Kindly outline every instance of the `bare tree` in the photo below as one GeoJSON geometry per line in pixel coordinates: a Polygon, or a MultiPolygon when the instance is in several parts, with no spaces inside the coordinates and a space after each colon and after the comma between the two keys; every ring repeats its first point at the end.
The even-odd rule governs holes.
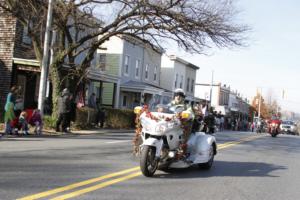
{"type": "MultiPolygon", "coordinates": [[[[51,67],[51,77],[53,85],[53,93],[55,98],[61,88],[63,64],[70,66],[68,73],[71,76],[82,76],[90,65],[96,51],[103,43],[113,36],[123,35],[140,39],[143,43],[152,47],[157,46],[165,50],[169,42],[174,42],[181,48],[188,52],[195,53],[204,53],[208,48],[219,47],[230,47],[243,45],[245,40],[245,34],[248,29],[245,25],[236,23],[235,20],[237,13],[235,9],[233,0],[57,0],[54,8],[53,27],[58,33],[59,42],[55,47],[55,56],[53,65],[51,67]],[[84,58],[78,65],[74,62],[77,57],[84,54],[84,58]]],[[[33,42],[37,57],[40,61],[42,53],[42,45],[43,40],[41,32],[44,28],[47,8],[47,0],[0,0],[0,6],[13,15],[25,25],[29,27],[29,33],[33,42]]]]}
{"type": "Polygon", "coordinates": [[[268,109],[268,117],[271,118],[273,116],[277,116],[278,114],[280,115],[281,108],[280,107],[277,100],[278,98],[275,93],[273,89],[268,89],[268,91],[266,97],[267,101],[266,105],[268,109]]]}
{"type": "Polygon", "coordinates": [[[261,95],[261,93],[257,93],[255,97],[253,99],[252,104],[251,104],[254,109],[257,115],[259,111],[259,100],[260,102],[260,113],[262,118],[265,119],[269,118],[269,113],[267,104],[266,104],[264,99],[261,95]]]}

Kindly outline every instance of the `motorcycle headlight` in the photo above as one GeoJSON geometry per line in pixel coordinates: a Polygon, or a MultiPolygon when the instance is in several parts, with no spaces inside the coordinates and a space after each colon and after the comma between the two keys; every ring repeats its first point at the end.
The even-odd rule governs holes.
{"type": "Polygon", "coordinates": [[[190,113],[185,111],[184,110],[181,114],[181,117],[184,119],[189,119],[190,117],[190,113]]]}
{"type": "Polygon", "coordinates": [[[166,124],[159,124],[161,125],[157,125],[155,128],[155,132],[160,133],[161,133],[165,132],[167,128],[166,124]]]}
{"type": "Polygon", "coordinates": [[[139,114],[141,112],[142,108],[141,106],[138,106],[134,108],[134,112],[135,114],[139,114]]]}
{"type": "Polygon", "coordinates": [[[271,124],[273,128],[274,127],[277,125],[274,123],[271,124]]]}

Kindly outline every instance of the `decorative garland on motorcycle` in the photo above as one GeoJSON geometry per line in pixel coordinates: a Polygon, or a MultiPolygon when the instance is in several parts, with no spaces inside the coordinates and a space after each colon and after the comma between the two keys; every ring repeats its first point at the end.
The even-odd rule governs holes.
{"type": "Polygon", "coordinates": [[[179,105],[161,105],[160,107],[152,106],[154,112],[147,106],[141,107],[137,107],[134,109],[136,116],[136,129],[135,136],[133,140],[135,155],[140,155],[140,168],[144,176],[151,177],[157,169],[162,170],[170,168],[186,168],[193,165],[197,165],[201,168],[208,169],[212,166],[217,147],[215,137],[211,135],[207,135],[202,132],[193,132],[195,133],[190,135],[193,123],[193,113],[179,105]]]}
{"type": "Polygon", "coordinates": [[[183,134],[186,136],[190,133],[191,129],[191,123],[185,120],[189,118],[189,114],[185,112],[175,115],[171,117],[167,116],[164,114],[159,114],[156,116],[152,114],[149,110],[149,109],[148,105],[144,105],[143,107],[139,106],[134,108],[134,112],[136,115],[135,122],[136,126],[135,127],[135,135],[133,139],[133,154],[137,156],[141,153],[140,152],[139,146],[140,146],[142,142],[141,135],[142,131],[142,127],[140,117],[144,112],[146,117],[157,122],[163,120],[168,122],[174,120],[179,119],[181,123],[181,127],[183,130],[183,134]]]}

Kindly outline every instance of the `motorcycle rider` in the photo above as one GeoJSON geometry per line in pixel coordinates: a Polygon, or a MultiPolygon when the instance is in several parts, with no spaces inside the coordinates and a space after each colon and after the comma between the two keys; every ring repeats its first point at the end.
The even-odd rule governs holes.
{"type": "Polygon", "coordinates": [[[193,123],[194,119],[194,113],[191,106],[189,106],[186,104],[185,103],[185,94],[183,90],[184,89],[178,88],[174,90],[174,99],[171,101],[170,106],[183,106],[185,111],[190,113],[191,118],[187,120],[183,120],[182,122],[183,134],[183,141],[179,148],[180,148],[180,153],[179,158],[187,156],[186,154],[187,148],[187,142],[189,137],[192,130],[193,123]]]}

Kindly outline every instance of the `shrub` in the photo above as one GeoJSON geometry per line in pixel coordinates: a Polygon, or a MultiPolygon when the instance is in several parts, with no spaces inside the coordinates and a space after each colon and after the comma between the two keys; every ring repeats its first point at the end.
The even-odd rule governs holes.
{"type": "MultiPolygon", "coordinates": [[[[105,120],[104,127],[111,128],[119,129],[123,129],[134,128],[134,123],[135,115],[132,110],[119,109],[109,108],[105,108],[105,120]]],[[[97,111],[94,109],[87,107],[83,107],[81,108],[77,108],[76,111],[76,119],[74,123],[74,128],[80,129],[84,129],[93,128],[95,125],[97,115],[97,111]]]]}
{"type": "Polygon", "coordinates": [[[83,107],[81,108],[77,108],[76,111],[76,119],[74,123],[74,126],[77,128],[81,129],[90,128],[94,125],[95,125],[97,115],[97,111],[94,109],[87,107],[83,107]]]}
{"type": "Polygon", "coordinates": [[[2,113],[0,112],[1,113],[0,118],[0,123],[4,123],[4,112],[2,113]]]}
{"type": "Polygon", "coordinates": [[[48,129],[55,129],[56,125],[56,121],[57,119],[49,115],[45,115],[44,117],[43,115],[43,128],[48,129]]]}
{"type": "Polygon", "coordinates": [[[126,109],[122,109],[106,108],[105,114],[106,113],[105,121],[105,125],[106,127],[122,129],[120,128],[134,128],[135,124],[134,125],[135,115],[133,111],[133,110],[126,109]]]}

